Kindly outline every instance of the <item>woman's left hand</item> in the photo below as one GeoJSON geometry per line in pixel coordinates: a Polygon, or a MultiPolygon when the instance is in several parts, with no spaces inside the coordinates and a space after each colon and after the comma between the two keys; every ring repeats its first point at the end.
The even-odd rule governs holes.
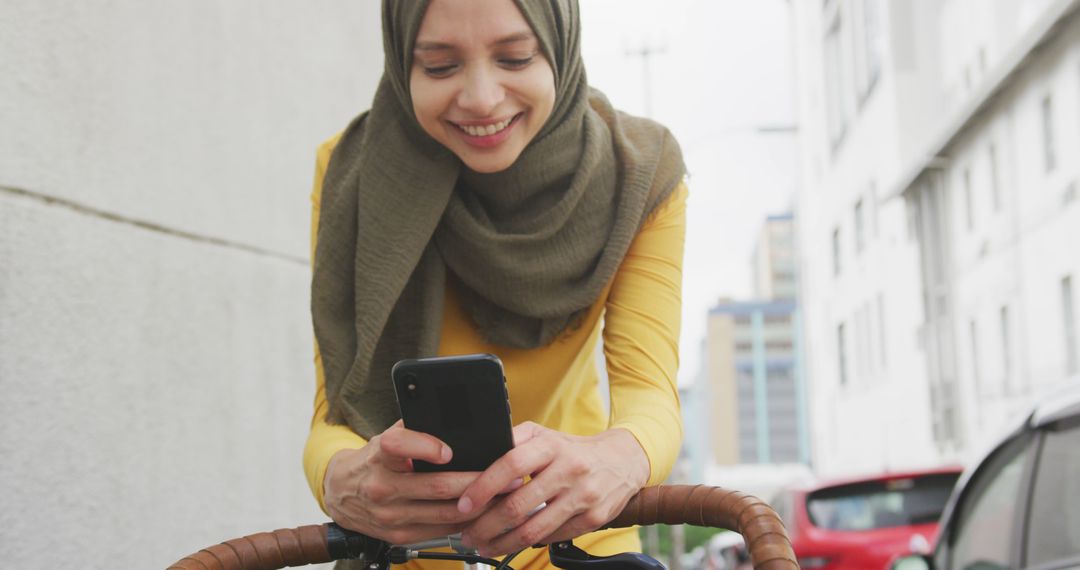
{"type": "Polygon", "coordinates": [[[462,539],[466,546],[475,547],[485,556],[496,556],[516,551],[536,544],[567,540],[596,529],[613,519],[646,483],[650,473],[649,461],[637,440],[628,430],[615,428],[593,436],[575,436],[551,430],[530,421],[514,427],[515,448],[494,463],[464,491],[457,505],[462,514],[485,508],[490,500],[499,501],[489,511],[471,523],[463,532],[462,539]],[[527,476],[533,477],[528,483],[504,497],[495,496],[515,480],[527,476]]]}

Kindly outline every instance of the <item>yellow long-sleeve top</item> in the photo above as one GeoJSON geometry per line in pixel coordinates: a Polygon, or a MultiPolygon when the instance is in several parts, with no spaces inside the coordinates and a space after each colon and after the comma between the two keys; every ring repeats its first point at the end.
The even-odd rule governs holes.
{"type": "MultiPolygon", "coordinates": [[[[663,482],[676,459],[682,434],[676,380],[681,309],[682,264],[687,190],[683,183],[658,207],[639,231],[611,282],[599,296],[580,327],[558,336],[549,346],[526,350],[509,348],[488,343],[479,335],[465,314],[452,287],[447,287],[438,355],[489,353],[497,355],[504,365],[514,424],[529,420],[565,433],[587,435],[618,427],[632,432],[650,461],[649,485],[663,482]],[[599,389],[596,349],[601,333],[609,386],[610,414],[605,418],[599,389]]],[[[328,425],[323,365],[317,345],[315,351],[316,385],[311,429],[304,452],[304,467],[312,492],[324,511],[324,475],[330,459],[338,450],[363,447],[367,441],[344,425],[328,425]]],[[[636,532],[608,531],[577,542],[597,555],[639,549],[636,532]]],[[[319,146],[312,202],[312,256],[316,243],[323,177],[340,134],[319,146]]],[[[516,569],[544,567],[529,550],[514,560],[516,569]]],[[[423,568],[438,567],[426,563],[423,568]]]]}

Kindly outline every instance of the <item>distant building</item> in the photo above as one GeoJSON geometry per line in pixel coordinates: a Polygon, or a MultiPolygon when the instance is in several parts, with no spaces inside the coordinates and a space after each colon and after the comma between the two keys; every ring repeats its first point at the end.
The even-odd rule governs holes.
{"type": "Polygon", "coordinates": [[[796,264],[797,256],[794,237],[794,218],[790,213],[768,217],[763,225],[754,250],[754,296],[761,299],[780,300],[794,300],[797,295],[796,264]]]}
{"type": "Polygon", "coordinates": [[[790,215],[769,217],[763,227],[754,255],[756,293],[760,300],[738,302],[723,300],[710,310],[707,327],[705,364],[712,453],[718,465],[757,463],[809,463],[809,455],[805,399],[799,363],[798,336],[798,308],[795,298],[796,287],[792,219],[790,215]]]}
{"type": "Polygon", "coordinates": [[[802,176],[796,203],[800,288],[816,470],[825,474],[910,467],[968,459],[1018,411],[1041,393],[1077,374],[1076,300],[1080,258],[1071,244],[1080,243],[1077,179],[1080,174],[1080,0],[903,0],[825,0],[791,3],[795,39],[802,176]]]}

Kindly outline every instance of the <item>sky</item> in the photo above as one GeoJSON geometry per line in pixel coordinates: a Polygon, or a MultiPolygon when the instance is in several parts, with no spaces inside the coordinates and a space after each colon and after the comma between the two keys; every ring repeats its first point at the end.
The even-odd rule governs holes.
{"type": "Polygon", "coordinates": [[[672,130],[681,145],[689,173],[688,225],[684,269],[680,385],[691,384],[699,369],[707,312],[720,298],[749,299],[752,295],[751,259],[755,242],[766,216],[789,211],[798,177],[795,132],[760,134],[758,127],[795,126],[794,86],[789,33],[789,8],[785,0],[666,0],[584,0],[580,3],[582,19],[582,51],[590,84],[604,92],[618,109],[656,119],[672,130]],[[646,48],[656,53],[650,57],[648,78],[641,57],[632,54],[646,48]]]}

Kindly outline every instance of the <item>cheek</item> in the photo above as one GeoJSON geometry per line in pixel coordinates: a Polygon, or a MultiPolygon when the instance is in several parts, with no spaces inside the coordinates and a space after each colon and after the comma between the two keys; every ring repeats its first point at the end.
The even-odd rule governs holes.
{"type": "Polygon", "coordinates": [[[527,88],[534,107],[541,111],[541,119],[546,120],[553,108],[555,99],[555,90],[553,73],[549,67],[543,66],[530,76],[527,88]]]}
{"type": "Polygon", "coordinates": [[[439,125],[439,118],[446,109],[444,98],[438,86],[422,73],[413,73],[410,79],[410,97],[412,101],[413,111],[422,127],[431,135],[433,128],[439,125]]]}

